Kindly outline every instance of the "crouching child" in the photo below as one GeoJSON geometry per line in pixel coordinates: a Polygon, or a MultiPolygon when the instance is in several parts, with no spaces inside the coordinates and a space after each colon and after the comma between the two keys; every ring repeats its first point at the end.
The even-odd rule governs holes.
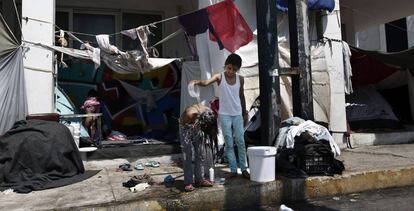
{"type": "Polygon", "coordinates": [[[194,190],[194,186],[199,187],[210,187],[214,184],[205,178],[205,170],[214,165],[214,158],[213,160],[214,151],[217,151],[217,121],[211,109],[200,104],[195,104],[186,108],[180,117],[180,130],[181,134],[180,139],[183,156],[184,184],[185,191],[189,192],[194,190]],[[194,156],[194,169],[192,163],[192,159],[194,156]]]}

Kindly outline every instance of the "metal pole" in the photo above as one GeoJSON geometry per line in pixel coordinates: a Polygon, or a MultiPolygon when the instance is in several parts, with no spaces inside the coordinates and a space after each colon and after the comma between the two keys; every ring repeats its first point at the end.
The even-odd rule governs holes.
{"type": "Polygon", "coordinates": [[[308,120],[314,120],[313,105],[312,80],[311,69],[310,50],[309,27],[307,0],[289,0],[288,3],[289,29],[291,61],[291,67],[298,67],[299,73],[300,74],[292,76],[292,85],[293,115],[308,120]]]}
{"type": "Polygon", "coordinates": [[[260,0],[256,1],[257,19],[257,27],[258,33],[257,37],[258,41],[259,71],[260,95],[261,133],[261,145],[266,146],[272,145],[277,135],[280,121],[280,96],[279,73],[278,52],[276,0],[260,0]]]}

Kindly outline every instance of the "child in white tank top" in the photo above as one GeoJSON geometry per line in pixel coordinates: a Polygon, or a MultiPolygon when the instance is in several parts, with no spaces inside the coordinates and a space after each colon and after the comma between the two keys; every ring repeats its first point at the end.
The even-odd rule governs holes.
{"type": "Polygon", "coordinates": [[[244,126],[247,122],[247,113],[245,103],[245,98],[243,89],[244,81],[243,77],[236,74],[239,69],[240,69],[242,60],[240,56],[236,54],[230,54],[227,58],[225,62],[224,72],[212,76],[212,78],[205,80],[197,80],[191,81],[194,85],[207,86],[217,81],[220,90],[219,95],[219,118],[225,141],[225,150],[231,173],[229,174],[229,178],[237,176],[237,160],[235,154],[233,145],[236,143],[238,150],[239,166],[242,172],[242,176],[249,179],[250,176],[247,170],[246,151],[244,137],[244,126]],[[232,138],[234,133],[235,139],[232,138]]]}

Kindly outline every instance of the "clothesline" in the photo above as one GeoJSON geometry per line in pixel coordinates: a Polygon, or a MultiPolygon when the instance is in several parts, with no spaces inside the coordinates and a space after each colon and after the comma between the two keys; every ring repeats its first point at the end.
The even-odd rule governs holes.
{"type": "MultiPolygon", "coordinates": [[[[200,8],[200,9],[189,12],[181,15],[175,16],[158,21],[144,25],[144,26],[153,25],[154,25],[176,19],[180,16],[183,16],[194,12],[205,8],[200,8]]],[[[367,17],[373,19],[373,17],[369,14],[360,11],[356,9],[354,9],[350,7],[345,4],[341,4],[341,7],[345,8],[366,16],[367,17]]],[[[34,18],[28,17],[21,17],[27,21],[30,20],[36,21],[49,24],[54,25],[57,29],[62,30],[60,27],[53,23],[46,21],[34,18]]],[[[70,33],[86,36],[91,36],[95,37],[97,35],[95,34],[85,33],[66,30],[64,31],[67,32],[72,32],[70,33]]],[[[402,31],[413,33],[414,33],[414,31],[411,31],[400,27],[390,23],[386,23],[386,24],[402,31]]],[[[107,35],[112,36],[122,34],[122,31],[126,31],[124,30],[121,31],[109,34],[107,35]]],[[[21,27],[20,23],[19,21],[20,29],[21,27]]],[[[19,18],[18,14],[17,17],[19,18]]]]}
{"type": "MultiPolygon", "coordinates": [[[[114,67],[119,69],[124,72],[129,72],[132,66],[144,71],[152,66],[148,61],[150,53],[156,56],[157,52],[155,46],[170,39],[183,31],[187,32],[190,36],[203,33],[208,29],[210,30],[210,40],[218,43],[220,49],[224,48],[232,52],[245,45],[253,39],[253,34],[249,27],[231,0],[226,0],[216,4],[208,6],[204,9],[200,9],[183,15],[173,17],[149,24],[111,34],[103,34],[95,35],[84,33],[63,30],[55,24],[50,22],[28,17],[24,17],[25,21],[31,20],[51,24],[59,29],[59,43],[63,48],[56,46],[48,47],[66,54],[85,57],[85,53],[98,67],[102,58],[110,67],[114,61],[122,59],[129,62],[126,66],[122,63],[116,63],[114,67]],[[182,27],[177,31],[164,38],[152,46],[147,46],[149,40],[147,36],[152,35],[149,27],[155,27],[155,24],[175,19],[178,18],[182,27]],[[114,35],[120,33],[129,37],[134,40],[138,39],[142,48],[140,51],[123,51],[110,43],[110,35],[114,35]],[[65,38],[65,32],[71,38],[81,43],[81,49],[86,51],[81,51],[73,52],[77,49],[70,50],[66,48],[68,44],[65,38]],[[99,47],[90,46],[89,42],[83,41],[73,34],[91,35],[95,37],[99,47]],[[140,63],[134,62],[129,58],[136,58],[135,61],[143,61],[140,63]],[[194,22],[195,19],[200,19],[202,22],[194,22]],[[226,17],[224,21],[221,17],[226,17]]],[[[63,64],[63,55],[60,60],[63,64]]]]}
{"type": "MultiPolygon", "coordinates": [[[[75,40],[81,43],[82,44],[86,42],[82,40],[75,36],[74,35],[74,34],[81,35],[92,36],[96,37],[97,35],[90,34],[86,33],[76,32],[65,30],[63,30],[58,26],[57,25],[50,22],[34,18],[27,17],[23,17],[26,21],[31,20],[49,24],[53,25],[58,29],[63,31],[67,33],[71,39],[75,40]]],[[[159,41],[155,44],[149,47],[149,49],[153,49],[154,48],[158,45],[174,37],[182,32],[182,29],[180,29],[175,32],[171,34],[159,41]]],[[[109,36],[113,36],[118,34],[122,34],[122,31],[121,32],[114,33],[110,34],[106,34],[109,36]]],[[[155,23],[155,24],[158,22],[155,22],[147,25],[152,25],[155,23]]],[[[57,33],[59,33],[59,31],[54,32],[57,33]]],[[[127,31],[128,30],[123,30],[123,31],[127,31]]],[[[91,43],[90,41],[87,42],[91,43]]],[[[167,20],[168,19],[164,20],[167,21],[167,20]]],[[[175,18],[177,17],[172,17],[175,18]]]]}
{"type": "MultiPolygon", "coordinates": [[[[86,43],[86,41],[84,41],[75,36],[75,34],[78,35],[88,36],[95,37],[98,35],[94,34],[64,30],[60,27],[54,23],[47,21],[34,18],[30,17],[22,17],[22,19],[26,20],[26,22],[29,20],[35,21],[43,23],[50,24],[57,28],[59,32],[58,31],[55,33],[60,33],[60,31],[64,31],[68,34],[70,38],[77,41],[82,44],[86,43]]],[[[182,29],[180,29],[175,32],[169,35],[150,47],[147,48],[151,50],[152,50],[154,54],[158,54],[156,51],[155,47],[160,44],[174,37],[182,32],[182,29]]],[[[196,10],[183,14],[184,15],[175,16],[148,24],[140,26],[138,27],[149,27],[147,26],[157,27],[154,25],[161,23],[172,20],[176,19],[180,16],[182,16],[190,14],[194,12],[202,10],[203,8],[196,10]]],[[[122,32],[130,31],[135,29],[139,29],[137,27],[105,35],[111,36],[120,35],[118,34],[128,35],[122,32]]],[[[206,8],[210,6],[205,7],[206,8]]]]}
{"type": "MultiPolygon", "coordinates": [[[[165,22],[176,19],[180,16],[184,16],[185,15],[190,14],[199,10],[206,8],[206,7],[202,8],[180,15],[176,16],[175,16],[158,21],[143,25],[144,26],[152,26],[165,22]]],[[[53,23],[46,21],[34,18],[28,17],[21,17],[27,21],[30,20],[36,21],[49,24],[54,25],[57,29],[62,30],[60,27],[53,23]]],[[[66,30],[63,31],[68,32],[75,34],[87,36],[92,36],[94,37],[98,34],[94,34],[78,32],[66,30]]],[[[123,30],[121,31],[113,33],[107,35],[112,36],[122,34],[122,31],[127,31],[125,30],[123,30]]],[[[129,29],[126,30],[130,30],[130,29],[129,29]]],[[[132,29],[134,28],[130,28],[132,29]]]]}

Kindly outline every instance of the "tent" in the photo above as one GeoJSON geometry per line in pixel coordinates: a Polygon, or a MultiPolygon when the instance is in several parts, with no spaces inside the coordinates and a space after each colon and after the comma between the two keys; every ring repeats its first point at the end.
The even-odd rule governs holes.
{"type": "Polygon", "coordinates": [[[0,13],[0,100],[1,98],[0,107],[0,136],[10,129],[16,121],[25,119],[28,111],[23,64],[23,52],[24,50],[20,43],[13,34],[7,25],[2,15],[0,13]]]}
{"type": "Polygon", "coordinates": [[[352,81],[355,91],[354,95],[347,96],[347,117],[352,129],[369,128],[397,128],[401,127],[400,122],[401,118],[414,120],[414,77],[409,69],[413,68],[414,48],[399,52],[389,53],[363,50],[355,47],[351,47],[352,51],[351,63],[353,72],[352,81]],[[382,92],[382,95],[377,92],[382,92]]]}

